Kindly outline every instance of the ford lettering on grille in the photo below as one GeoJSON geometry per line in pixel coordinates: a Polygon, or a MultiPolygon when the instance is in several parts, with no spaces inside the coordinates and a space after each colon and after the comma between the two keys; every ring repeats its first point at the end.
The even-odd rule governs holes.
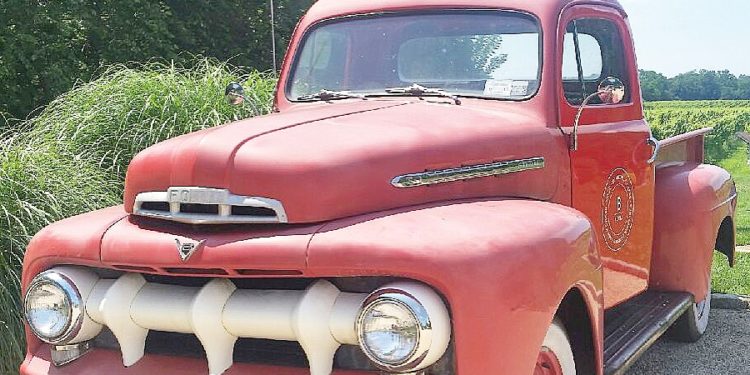
{"type": "Polygon", "coordinates": [[[222,204],[227,202],[229,197],[229,193],[227,190],[195,187],[182,187],[178,188],[169,188],[168,193],[169,203],[201,204],[222,204]]]}

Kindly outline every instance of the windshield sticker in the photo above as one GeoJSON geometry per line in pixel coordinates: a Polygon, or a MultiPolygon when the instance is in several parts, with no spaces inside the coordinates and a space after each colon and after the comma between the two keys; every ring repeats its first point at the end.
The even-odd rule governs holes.
{"type": "Polygon", "coordinates": [[[528,95],[529,83],[528,81],[498,80],[489,79],[485,84],[484,95],[495,97],[523,97],[528,95]]]}

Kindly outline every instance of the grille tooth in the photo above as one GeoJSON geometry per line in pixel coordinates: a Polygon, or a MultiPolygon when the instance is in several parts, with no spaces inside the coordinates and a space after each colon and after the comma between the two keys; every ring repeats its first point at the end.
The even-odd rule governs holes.
{"type": "Polygon", "coordinates": [[[227,279],[214,279],[203,285],[194,287],[152,283],[147,282],[140,274],[127,273],[116,279],[99,279],[86,302],[87,311],[93,321],[109,328],[119,342],[125,367],[133,365],[143,357],[149,331],[195,334],[204,350],[211,375],[223,374],[233,363],[235,345],[239,337],[291,341],[297,341],[302,346],[308,361],[311,375],[330,375],[333,370],[334,355],[342,344],[355,345],[353,329],[357,310],[367,294],[343,293],[328,280],[316,280],[305,290],[238,290],[234,283],[227,279]]]}
{"type": "Polygon", "coordinates": [[[205,350],[209,366],[210,374],[221,374],[233,365],[233,353],[235,344],[238,338],[227,331],[223,324],[223,311],[225,305],[237,288],[232,282],[226,279],[214,279],[201,289],[199,293],[193,300],[191,316],[195,333],[205,350]]]}

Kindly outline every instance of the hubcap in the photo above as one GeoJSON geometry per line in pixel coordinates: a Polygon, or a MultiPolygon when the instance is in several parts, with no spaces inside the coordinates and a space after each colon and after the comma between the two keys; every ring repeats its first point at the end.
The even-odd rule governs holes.
{"type": "Polygon", "coordinates": [[[558,358],[549,348],[543,347],[540,352],[537,361],[534,373],[534,375],[563,375],[562,367],[558,358]]]}

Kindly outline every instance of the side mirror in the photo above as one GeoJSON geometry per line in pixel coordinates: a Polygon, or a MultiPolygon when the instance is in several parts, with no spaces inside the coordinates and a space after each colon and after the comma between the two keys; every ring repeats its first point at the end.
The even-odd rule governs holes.
{"type": "Polygon", "coordinates": [[[612,105],[621,103],[625,97],[625,87],[623,83],[620,79],[613,77],[609,77],[602,81],[598,88],[597,94],[602,102],[603,104],[607,104],[612,105]]]}
{"type": "Polygon", "coordinates": [[[245,95],[244,88],[239,83],[233,82],[226,87],[225,94],[227,101],[230,105],[241,105],[245,100],[245,95]]]}
{"type": "Polygon", "coordinates": [[[615,77],[608,77],[600,83],[597,92],[594,93],[585,98],[579,109],[575,119],[572,138],[570,147],[572,151],[576,151],[578,148],[578,130],[581,116],[584,110],[591,100],[598,96],[602,104],[611,105],[620,104],[624,100],[626,92],[625,86],[621,80],[615,77]]]}

